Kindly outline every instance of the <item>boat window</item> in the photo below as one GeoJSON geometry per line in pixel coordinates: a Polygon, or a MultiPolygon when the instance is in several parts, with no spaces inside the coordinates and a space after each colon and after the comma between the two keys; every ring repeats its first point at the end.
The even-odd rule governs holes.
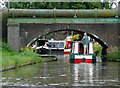
{"type": "Polygon", "coordinates": [[[50,47],[53,48],[63,48],[64,47],[64,43],[62,42],[49,42],[50,47]]]}
{"type": "Polygon", "coordinates": [[[64,43],[62,42],[60,42],[59,48],[63,48],[64,47],[64,43]]]}
{"type": "Polygon", "coordinates": [[[38,40],[37,42],[37,46],[40,46],[45,45],[45,41],[43,40],[38,40]]]}

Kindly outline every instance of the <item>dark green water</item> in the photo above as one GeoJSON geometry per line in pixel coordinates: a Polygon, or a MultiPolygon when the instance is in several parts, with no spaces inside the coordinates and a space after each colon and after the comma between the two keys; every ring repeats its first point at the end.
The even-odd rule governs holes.
{"type": "Polygon", "coordinates": [[[2,85],[13,86],[120,86],[120,84],[118,80],[119,78],[119,69],[120,71],[119,63],[117,62],[112,62],[96,63],[92,64],[84,63],[76,64],[70,63],[68,59],[62,56],[60,57],[59,57],[58,61],[50,62],[39,63],[37,64],[26,66],[20,68],[7,71],[3,72],[2,73],[2,77],[0,80],[1,82],[2,80],[2,85]]]}

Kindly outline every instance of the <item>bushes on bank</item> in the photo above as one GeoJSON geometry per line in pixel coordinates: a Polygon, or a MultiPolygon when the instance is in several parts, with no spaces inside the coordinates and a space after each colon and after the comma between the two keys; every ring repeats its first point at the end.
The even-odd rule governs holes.
{"type": "MultiPolygon", "coordinates": [[[[110,49],[107,55],[104,55],[105,58],[107,58],[107,60],[114,61],[120,61],[120,50],[119,50],[116,48],[110,48],[110,49]]],[[[98,45],[94,45],[94,51],[95,55],[101,55],[102,48],[101,45],[97,44],[98,45]]]]}
{"type": "Polygon", "coordinates": [[[94,51],[95,55],[101,55],[102,48],[101,45],[97,44],[95,45],[94,46],[94,51]]]}
{"type": "Polygon", "coordinates": [[[21,66],[25,64],[33,63],[37,63],[42,61],[42,58],[38,57],[37,58],[37,54],[28,49],[21,51],[19,52],[21,53],[18,53],[15,51],[11,49],[9,45],[3,42],[2,45],[2,47],[1,46],[0,48],[2,48],[1,51],[2,49],[2,58],[0,58],[0,62],[1,61],[3,62],[1,63],[0,64],[2,64],[1,67],[2,65],[2,69],[7,69],[11,67],[16,67],[21,66]]]}
{"type": "Polygon", "coordinates": [[[104,56],[108,59],[107,60],[117,61],[120,61],[120,50],[113,52],[108,53],[110,54],[108,54],[104,56]]]}

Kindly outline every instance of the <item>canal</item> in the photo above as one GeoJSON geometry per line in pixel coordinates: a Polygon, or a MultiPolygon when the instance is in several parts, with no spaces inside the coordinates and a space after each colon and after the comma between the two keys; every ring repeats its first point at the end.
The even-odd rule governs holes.
{"type": "Polygon", "coordinates": [[[78,64],[70,63],[68,58],[66,58],[62,55],[60,55],[58,59],[58,61],[48,62],[40,63],[32,65],[30,65],[18,68],[19,69],[13,69],[8,71],[0,72],[2,73],[2,77],[0,80],[1,81],[3,86],[39,86],[120,86],[119,80],[119,76],[118,74],[120,69],[119,64],[118,62],[98,62],[93,64],[87,63],[82,63],[78,64]]]}

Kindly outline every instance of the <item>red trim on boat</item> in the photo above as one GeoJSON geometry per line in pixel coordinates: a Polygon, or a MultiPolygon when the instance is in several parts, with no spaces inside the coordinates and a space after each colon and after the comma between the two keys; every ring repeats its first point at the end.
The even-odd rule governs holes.
{"type": "Polygon", "coordinates": [[[84,61],[81,59],[76,59],[75,58],[74,63],[92,63],[92,59],[87,59],[84,61]]]}
{"type": "Polygon", "coordinates": [[[70,52],[64,52],[64,54],[70,54],[70,52]]]}
{"type": "Polygon", "coordinates": [[[66,49],[70,49],[71,47],[71,41],[65,41],[67,42],[66,47],[66,49]]]}

